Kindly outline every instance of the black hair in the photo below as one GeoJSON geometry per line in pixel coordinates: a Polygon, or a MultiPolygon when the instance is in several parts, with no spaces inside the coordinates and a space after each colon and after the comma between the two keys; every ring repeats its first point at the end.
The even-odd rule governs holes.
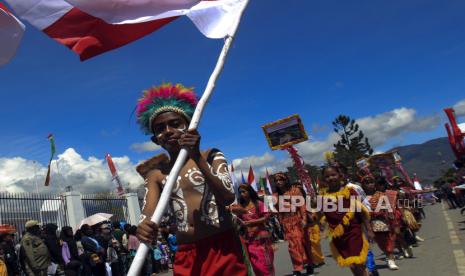
{"type": "MultiPolygon", "coordinates": [[[[277,195],[282,195],[284,194],[284,190],[283,192],[277,184],[276,186],[276,180],[277,176],[275,175],[273,177],[273,181],[275,182],[276,192],[279,194],[277,195]]],[[[290,187],[291,186],[290,183],[289,177],[285,174],[279,174],[279,176],[284,176],[286,180],[286,187],[290,187]]]]}
{"type": "Polygon", "coordinates": [[[114,229],[120,229],[121,225],[120,227],[120,222],[116,221],[112,223],[113,230],[114,229]]]}
{"type": "Polygon", "coordinates": [[[377,176],[375,180],[375,184],[378,185],[382,186],[385,189],[387,189],[389,185],[388,181],[387,181],[386,177],[382,176],[377,176]]]}
{"type": "Polygon", "coordinates": [[[342,177],[343,178],[347,176],[347,168],[341,164],[336,164],[338,165],[327,165],[322,167],[321,173],[324,178],[325,171],[329,169],[332,169],[338,172],[342,177]]]}
{"type": "Polygon", "coordinates": [[[128,233],[129,235],[133,235],[135,236],[137,232],[137,226],[133,225],[132,225],[129,230],[128,233]]]}
{"type": "MultiPolygon", "coordinates": [[[[249,194],[250,200],[255,203],[258,203],[259,197],[255,190],[249,185],[246,185],[246,189],[249,194]]],[[[239,201],[241,204],[245,204],[244,200],[240,197],[239,196],[239,201]]],[[[240,189],[245,186],[240,186],[239,189],[240,191],[240,189]]]]}

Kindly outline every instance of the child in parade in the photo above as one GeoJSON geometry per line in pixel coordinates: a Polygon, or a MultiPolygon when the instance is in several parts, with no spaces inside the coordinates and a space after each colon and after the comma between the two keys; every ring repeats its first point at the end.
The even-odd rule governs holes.
{"type": "Polygon", "coordinates": [[[356,198],[359,195],[348,186],[345,185],[347,180],[338,166],[331,165],[322,169],[322,172],[327,188],[322,191],[323,201],[335,202],[338,207],[338,200],[341,200],[345,210],[336,209],[323,207],[323,214],[329,228],[330,246],[333,256],[340,266],[349,266],[354,276],[368,276],[368,272],[365,266],[369,245],[364,233],[367,233],[370,241],[375,237],[370,225],[370,216],[368,211],[364,205],[356,198]]]}
{"type": "Polygon", "coordinates": [[[400,214],[396,207],[391,205],[388,200],[387,196],[385,192],[388,184],[384,177],[379,177],[375,179],[374,177],[369,175],[363,178],[362,181],[363,188],[367,195],[371,196],[369,201],[371,205],[371,223],[375,236],[375,241],[386,256],[389,269],[394,270],[398,270],[399,268],[395,262],[394,251],[397,233],[400,233],[400,227],[399,223],[400,219],[400,214]]]}
{"type": "Polygon", "coordinates": [[[239,185],[239,204],[231,206],[231,210],[241,221],[245,228],[244,238],[249,258],[256,276],[271,276],[275,275],[273,263],[274,257],[274,252],[272,247],[271,234],[267,229],[266,226],[269,214],[265,212],[265,207],[263,202],[259,200],[258,195],[250,185],[244,184],[239,185]]]}
{"type": "Polygon", "coordinates": [[[171,195],[171,207],[175,214],[177,221],[177,250],[174,262],[174,275],[247,275],[247,269],[245,265],[239,238],[234,232],[230,213],[225,208],[235,200],[235,195],[226,160],[223,153],[216,149],[200,151],[200,134],[196,131],[188,130],[188,126],[192,117],[197,104],[197,98],[192,89],[179,84],[164,84],[146,90],[137,105],[137,120],[142,130],[147,134],[152,135],[152,141],[166,150],[169,156],[162,154],[154,157],[139,165],[137,170],[145,180],[146,195],[142,213],[143,213],[138,229],[138,236],[143,242],[151,243],[157,235],[158,226],[149,220],[158,204],[159,197],[181,148],[185,148],[189,154],[189,158],[183,166],[171,195]]]}
{"type": "Polygon", "coordinates": [[[318,215],[314,213],[310,215],[313,217],[309,223],[308,231],[308,235],[310,240],[312,257],[312,262],[314,265],[314,267],[320,267],[324,265],[325,263],[325,258],[321,248],[321,230],[319,222],[318,215]]]}

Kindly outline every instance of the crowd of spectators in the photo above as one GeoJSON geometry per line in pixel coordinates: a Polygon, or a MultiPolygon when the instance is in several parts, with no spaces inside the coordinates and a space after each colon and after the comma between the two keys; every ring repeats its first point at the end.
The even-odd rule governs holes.
{"type": "MultiPolygon", "coordinates": [[[[31,220],[25,223],[25,230],[19,237],[16,233],[0,234],[0,276],[16,276],[21,275],[34,276],[61,275],[72,276],[76,275],[97,276],[121,276],[126,275],[140,243],[136,236],[137,226],[115,222],[105,222],[90,226],[86,224],[82,225],[75,233],[70,226],[65,226],[60,229],[57,225],[52,223],[42,225],[37,221],[31,220]]],[[[161,224],[158,238],[152,245],[152,252],[148,256],[141,275],[147,276],[163,274],[171,269],[177,247],[175,228],[168,224],[161,224]]]]}

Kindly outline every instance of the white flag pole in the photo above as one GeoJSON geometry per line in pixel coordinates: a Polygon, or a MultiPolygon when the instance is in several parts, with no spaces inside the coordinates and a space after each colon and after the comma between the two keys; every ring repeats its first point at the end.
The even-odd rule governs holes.
{"type": "MultiPolygon", "coordinates": [[[[238,19],[235,23],[230,35],[225,38],[225,42],[213,72],[210,77],[204,92],[200,99],[188,128],[191,130],[197,129],[204,109],[212,94],[217,80],[223,68],[228,53],[233,41],[243,13],[248,4],[248,0],[246,0],[244,7],[238,19]]],[[[159,224],[168,204],[175,181],[178,177],[179,173],[188,157],[188,153],[186,149],[181,149],[176,161],[167,179],[167,183],[164,187],[155,211],[151,219],[152,222],[159,224]]],[[[127,276],[138,276],[145,262],[146,256],[152,245],[141,243],[134,258],[131,266],[128,272],[127,276]]]]}

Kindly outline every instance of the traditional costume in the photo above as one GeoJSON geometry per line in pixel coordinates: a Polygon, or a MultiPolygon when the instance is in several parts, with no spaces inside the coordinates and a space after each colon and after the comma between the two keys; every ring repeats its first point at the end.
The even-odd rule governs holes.
{"type": "MultiPolygon", "coordinates": [[[[272,246],[271,233],[266,228],[265,224],[254,226],[246,227],[244,237],[245,242],[249,258],[256,276],[274,276],[274,268],[273,264],[274,260],[274,252],[272,246]]],[[[257,207],[251,200],[249,205],[245,207],[247,214],[238,214],[237,217],[245,222],[264,218],[268,218],[269,214],[265,212],[264,202],[258,201],[257,207]]]]}
{"type": "Polygon", "coordinates": [[[323,264],[325,259],[321,247],[321,232],[317,217],[315,214],[312,214],[312,222],[311,224],[308,228],[308,235],[310,240],[312,259],[312,263],[315,265],[321,265],[323,264]]]}
{"type": "Polygon", "coordinates": [[[384,209],[377,211],[378,204],[382,197],[386,196],[384,192],[377,191],[370,199],[371,208],[373,211],[371,214],[371,220],[372,228],[375,234],[375,240],[381,250],[388,255],[393,254],[395,246],[396,238],[395,228],[399,227],[400,215],[396,207],[391,213],[388,210],[384,209]]]}
{"type": "MultiPolygon", "coordinates": [[[[232,229],[231,215],[222,202],[217,201],[205,176],[199,168],[194,160],[189,159],[181,170],[170,197],[170,206],[177,220],[177,236],[179,244],[174,263],[174,275],[248,275],[247,269],[245,265],[239,238],[232,229]],[[184,195],[189,195],[199,202],[199,206],[188,204],[184,195]]],[[[197,103],[197,97],[192,90],[179,84],[163,84],[145,91],[136,108],[137,120],[143,132],[147,134],[153,134],[152,123],[157,116],[165,112],[175,112],[185,117],[189,122],[192,117],[197,103]]],[[[217,149],[201,152],[202,157],[206,160],[213,176],[220,180],[224,189],[234,195],[234,190],[224,155],[217,149]]],[[[171,169],[169,157],[163,153],[138,165],[137,170],[146,181],[149,174],[153,171],[163,179],[158,184],[162,191],[168,177],[168,173],[171,169]]],[[[179,130],[184,133],[188,128],[179,130]]],[[[143,214],[142,220],[146,218],[143,214]]]]}
{"type": "Polygon", "coordinates": [[[369,217],[369,213],[365,206],[355,199],[351,200],[351,196],[355,197],[359,195],[349,187],[347,186],[342,188],[337,192],[330,193],[324,190],[322,195],[324,200],[331,200],[337,202],[338,198],[342,199],[344,209],[350,209],[345,212],[333,211],[331,212],[323,210],[324,217],[329,227],[329,237],[331,238],[330,247],[333,256],[340,266],[364,265],[366,261],[369,245],[362,230],[362,215],[369,217]],[[355,212],[358,208],[362,212],[355,212]]]}
{"type": "MultiPolygon", "coordinates": [[[[306,205],[300,207],[294,212],[279,212],[278,216],[283,228],[285,240],[288,241],[288,249],[293,266],[293,271],[301,271],[306,267],[308,268],[313,266],[308,237],[307,233],[304,232],[309,230],[303,224],[306,217],[306,205]]],[[[303,195],[300,189],[295,186],[291,186],[289,190],[284,193],[283,196],[298,196],[302,197],[303,195]]],[[[290,208],[290,206],[283,206],[290,208]]]]}

